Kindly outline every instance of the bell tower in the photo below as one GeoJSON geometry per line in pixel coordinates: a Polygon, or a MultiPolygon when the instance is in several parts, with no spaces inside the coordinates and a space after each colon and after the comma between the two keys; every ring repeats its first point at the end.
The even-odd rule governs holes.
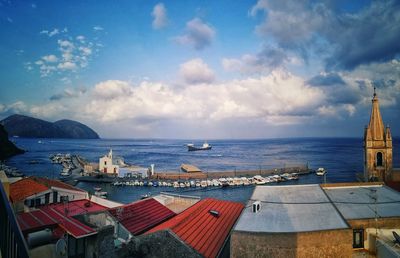
{"type": "Polygon", "coordinates": [[[372,107],[370,119],[368,126],[365,128],[364,137],[364,177],[365,181],[385,181],[391,179],[392,167],[392,139],[389,126],[385,128],[381,117],[378,98],[376,93],[376,89],[374,86],[374,93],[372,101],[372,107]]]}

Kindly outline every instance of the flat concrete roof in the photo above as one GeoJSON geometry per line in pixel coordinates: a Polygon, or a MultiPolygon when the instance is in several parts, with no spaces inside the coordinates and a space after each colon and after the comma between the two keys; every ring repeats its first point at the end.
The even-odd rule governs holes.
{"type": "Polygon", "coordinates": [[[234,229],[236,231],[256,232],[287,233],[315,231],[338,229],[345,229],[349,228],[348,224],[344,220],[319,185],[299,185],[297,186],[292,185],[288,186],[258,186],[256,187],[250,200],[243,211],[234,229]],[[261,210],[255,214],[252,210],[252,204],[256,201],[261,201],[261,210]]]}
{"type": "Polygon", "coordinates": [[[387,217],[400,217],[400,194],[387,186],[378,185],[374,186],[354,186],[332,187],[323,187],[326,193],[338,209],[345,219],[360,219],[375,218],[375,202],[373,198],[377,197],[376,203],[376,209],[378,217],[384,218],[387,217]]]}

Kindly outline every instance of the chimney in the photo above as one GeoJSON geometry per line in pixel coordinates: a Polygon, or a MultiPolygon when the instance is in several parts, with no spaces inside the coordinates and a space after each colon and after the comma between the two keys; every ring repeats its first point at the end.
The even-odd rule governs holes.
{"type": "Polygon", "coordinates": [[[252,206],[252,209],[253,213],[258,213],[261,207],[261,202],[259,201],[255,201],[252,206]]]}

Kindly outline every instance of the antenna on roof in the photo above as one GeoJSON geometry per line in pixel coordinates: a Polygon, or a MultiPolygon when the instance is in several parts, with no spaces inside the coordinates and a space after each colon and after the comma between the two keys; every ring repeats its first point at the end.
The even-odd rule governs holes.
{"type": "Polygon", "coordinates": [[[376,86],[374,86],[374,95],[372,96],[376,97],[376,86]]]}

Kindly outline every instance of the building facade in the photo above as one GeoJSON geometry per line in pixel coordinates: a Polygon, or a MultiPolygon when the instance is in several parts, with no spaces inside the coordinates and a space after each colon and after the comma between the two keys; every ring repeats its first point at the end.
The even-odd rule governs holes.
{"type": "Polygon", "coordinates": [[[119,166],[114,164],[113,163],[113,156],[112,151],[111,149],[107,156],[106,155],[100,158],[99,161],[99,170],[101,173],[118,175],[119,173],[119,166]]]}
{"type": "Polygon", "coordinates": [[[383,122],[380,112],[378,98],[374,88],[374,93],[372,101],[372,107],[370,119],[368,126],[365,128],[364,139],[364,177],[365,181],[386,181],[391,180],[392,175],[392,138],[389,126],[385,128],[383,122]]]}

